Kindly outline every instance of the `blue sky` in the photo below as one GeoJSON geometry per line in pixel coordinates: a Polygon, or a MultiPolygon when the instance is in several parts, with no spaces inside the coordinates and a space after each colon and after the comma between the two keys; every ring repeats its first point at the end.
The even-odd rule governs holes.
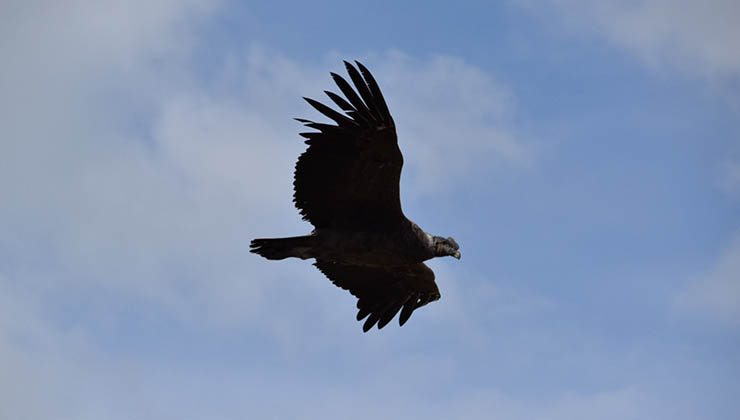
{"type": "Polygon", "coordinates": [[[221,2],[157,0],[122,2],[5,1],[0,8],[0,127],[0,418],[57,419],[411,418],[530,419],[735,419],[740,386],[740,97],[739,8],[735,1],[642,1],[516,0],[438,5],[419,2],[221,2]],[[335,287],[306,261],[269,262],[247,252],[250,238],[302,234],[311,230],[292,206],[292,169],[304,146],[292,117],[320,118],[300,97],[322,98],[324,89],[334,89],[328,72],[342,72],[342,59],[359,59],[375,73],[394,116],[405,161],[401,192],[405,213],[431,234],[456,237],[464,257],[431,261],[443,298],[418,311],[402,329],[394,321],[382,330],[362,334],[351,295],[335,287]]]}

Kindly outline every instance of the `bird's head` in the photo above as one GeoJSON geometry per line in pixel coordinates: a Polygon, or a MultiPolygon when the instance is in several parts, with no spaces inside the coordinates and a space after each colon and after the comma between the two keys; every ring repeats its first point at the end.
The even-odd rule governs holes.
{"type": "Polygon", "coordinates": [[[435,256],[452,256],[457,259],[461,259],[461,254],[459,251],[459,246],[455,240],[451,237],[447,238],[440,237],[438,236],[434,236],[433,239],[434,240],[435,256]]]}

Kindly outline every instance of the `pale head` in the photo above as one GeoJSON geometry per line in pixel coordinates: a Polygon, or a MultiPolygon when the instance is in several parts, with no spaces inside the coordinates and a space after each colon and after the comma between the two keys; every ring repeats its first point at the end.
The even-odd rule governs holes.
{"type": "Polygon", "coordinates": [[[457,259],[461,259],[461,254],[459,251],[459,246],[455,240],[451,237],[445,238],[437,236],[433,236],[433,240],[435,252],[435,257],[440,256],[451,256],[457,259]]]}

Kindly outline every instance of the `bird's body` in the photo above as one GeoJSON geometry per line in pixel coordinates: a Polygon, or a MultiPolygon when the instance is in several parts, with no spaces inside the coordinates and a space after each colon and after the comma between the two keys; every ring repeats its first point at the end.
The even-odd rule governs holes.
{"type": "MultiPolygon", "coordinates": [[[[289,252],[289,256],[305,259],[314,258],[318,260],[325,260],[345,264],[375,266],[397,266],[401,265],[419,263],[434,257],[432,245],[434,237],[421,230],[414,222],[410,222],[410,229],[403,228],[387,232],[355,231],[346,229],[324,228],[317,229],[309,235],[290,238],[280,238],[285,240],[282,244],[283,254],[270,254],[268,250],[263,250],[263,256],[269,259],[281,259],[285,258],[284,252],[289,252]]],[[[269,244],[269,240],[258,239],[253,242],[257,248],[269,244]]]]}
{"type": "Polygon", "coordinates": [[[304,218],[316,227],[310,235],[287,238],[256,239],[251,242],[251,251],[273,260],[295,257],[303,259],[316,258],[316,267],[338,286],[348,290],[358,298],[358,320],[368,317],[363,327],[365,332],[377,324],[380,329],[401,310],[399,321],[402,326],[414,310],[440,297],[432,271],[422,262],[437,256],[453,256],[460,259],[459,247],[453,239],[430,235],[405,217],[401,209],[399,186],[403,158],[397,143],[395,124],[374,78],[362,64],[356,63],[362,74],[349,63],[344,62],[357,92],[341,77],[332,73],[333,78],[347,99],[330,92],[325,92],[347,115],[342,114],[316,101],[305,98],[317,110],[333,120],[336,126],[298,119],[316,132],[301,133],[309,147],[296,164],[294,201],[304,218]]]}

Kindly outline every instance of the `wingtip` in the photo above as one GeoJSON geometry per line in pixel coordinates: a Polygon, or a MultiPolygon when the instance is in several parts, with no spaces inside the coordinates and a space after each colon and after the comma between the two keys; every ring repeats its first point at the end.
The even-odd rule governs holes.
{"type": "Polygon", "coordinates": [[[348,70],[353,69],[351,70],[355,70],[354,66],[349,61],[345,60],[343,60],[344,64],[345,64],[345,68],[348,70]]]}
{"type": "Polygon", "coordinates": [[[415,308],[415,305],[417,301],[418,297],[412,297],[411,300],[407,301],[404,305],[399,316],[399,326],[403,326],[408,320],[412,314],[415,308]]]}
{"type": "Polygon", "coordinates": [[[315,108],[316,106],[319,102],[311,98],[305,97],[303,97],[304,102],[305,101],[313,107],[315,108]]]}
{"type": "Polygon", "coordinates": [[[360,321],[366,318],[370,313],[370,311],[366,309],[360,309],[357,314],[356,317],[357,321],[360,321]]]}
{"type": "Polygon", "coordinates": [[[392,318],[388,319],[383,319],[379,321],[377,325],[379,330],[386,326],[392,319],[392,318]]]}
{"type": "Polygon", "coordinates": [[[378,313],[372,313],[367,319],[363,325],[363,332],[367,332],[368,331],[374,326],[375,326],[379,318],[377,314],[378,313]]]}

